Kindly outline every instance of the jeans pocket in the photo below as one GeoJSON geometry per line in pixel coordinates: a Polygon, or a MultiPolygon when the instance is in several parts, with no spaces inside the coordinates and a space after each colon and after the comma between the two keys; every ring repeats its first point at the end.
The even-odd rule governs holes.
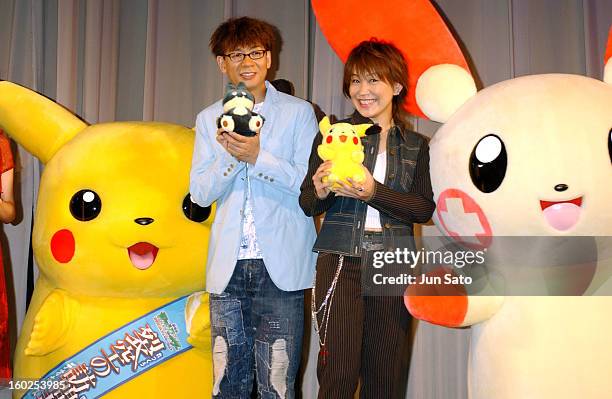
{"type": "Polygon", "coordinates": [[[240,300],[233,299],[218,299],[211,297],[210,302],[212,333],[213,337],[224,334],[230,346],[245,344],[246,340],[240,300]]]}
{"type": "Polygon", "coordinates": [[[289,334],[290,330],[290,323],[289,318],[285,317],[281,317],[270,315],[263,315],[261,323],[261,333],[268,335],[284,335],[289,334]]]}

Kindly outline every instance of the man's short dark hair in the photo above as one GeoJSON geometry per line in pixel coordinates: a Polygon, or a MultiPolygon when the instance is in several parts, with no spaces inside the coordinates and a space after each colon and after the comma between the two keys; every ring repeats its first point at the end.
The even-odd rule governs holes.
{"type": "Polygon", "coordinates": [[[274,50],[274,46],[276,42],[276,30],[273,26],[266,22],[258,19],[247,17],[242,17],[238,18],[231,18],[219,25],[212,35],[209,44],[210,49],[215,56],[220,56],[239,47],[247,47],[260,45],[267,50],[274,50]]]}
{"type": "Polygon", "coordinates": [[[294,95],[295,91],[293,84],[289,81],[285,79],[277,79],[270,82],[274,87],[277,90],[283,93],[291,95],[294,95]]]}

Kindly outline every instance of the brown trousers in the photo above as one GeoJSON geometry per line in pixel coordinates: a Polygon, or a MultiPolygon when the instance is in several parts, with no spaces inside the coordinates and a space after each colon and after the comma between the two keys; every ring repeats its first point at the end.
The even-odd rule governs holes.
{"type": "MultiPolygon", "coordinates": [[[[383,399],[404,398],[407,379],[407,363],[406,354],[407,334],[410,318],[401,296],[364,296],[362,289],[362,268],[372,267],[365,253],[363,258],[345,256],[332,302],[325,347],[318,355],[317,374],[320,386],[318,399],[352,399],[361,378],[360,398],[365,399],[383,399]]],[[[339,259],[338,255],[320,253],[317,264],[316,287],[316,305],[318,309],[324,299],[336,272],[339,259]]],[[[320,332],[322,341],[325,332],[324,325],[320,332]]],[[[318,322],[321,327],[321,313],[318,314],[318,322]]]]}

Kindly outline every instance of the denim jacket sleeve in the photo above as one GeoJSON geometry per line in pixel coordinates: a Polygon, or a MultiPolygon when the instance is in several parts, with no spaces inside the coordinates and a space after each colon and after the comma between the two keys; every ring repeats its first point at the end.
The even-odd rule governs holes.
{"type": "Polygon", "coordinates": [[[411,188],[409,192],[401,192],[394,190],[388,186],[375,181],[375,190],[373,196],[368,202],[369,205],[386,214],[396,219],[401,220],[407,223],[426,223],[431,217],[435,208],[429,170],[429,148],[427,143],[423,140],[418,156],[415,173],[411,188]]]}
{"type": "Polygon", "coordinates": [[[285,134],[292,136],[293,142],[293,151],[291,159],[284,159],[275,155],[261,147],[255,165],[249,167],[249,177],[254,179],[265,180],[272,187],[285,193],[297,197],[299,194],[299,186],[303,178],[307,171],[308,163],[309,145],[313,136],[318,130],[315,116],[312,107],[307,103],[302,106],[294,123],[292,131],[286,131],[285,134]]]}
{"type": "Polygon", "coordinates": [[[200,206],[209,206],[223,195],[231,185],[238,174],[245,166],[244,162],[239,162],[228,153],[215,139],[217,130],[214,124],[215,117],[206,117],[209,109],[200,113],[196,120],[196,129],[195,142],[190,175],[190,192],[192,200],[200,206]]]}

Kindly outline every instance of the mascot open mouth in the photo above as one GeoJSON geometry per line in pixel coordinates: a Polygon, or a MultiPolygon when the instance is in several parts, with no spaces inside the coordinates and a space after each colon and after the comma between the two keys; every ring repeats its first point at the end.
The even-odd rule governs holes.
{"type": "Polygon", "coordinates": [[[144,270],[150,267],[154,262],[156,258],[159,248],[149,243],[145,242],[140,242],[128,247],[128,252],[130,260],[136,269],[144,270]]]}
{"type": "Polygon", "coordinates": [[[557,230],[565,231],[573,227],[577,222],[580,216],[583,196],[571,200],[563,201],[546,201],[540,200],[540,204],[546,220],[550,226],[557,230]]]}

